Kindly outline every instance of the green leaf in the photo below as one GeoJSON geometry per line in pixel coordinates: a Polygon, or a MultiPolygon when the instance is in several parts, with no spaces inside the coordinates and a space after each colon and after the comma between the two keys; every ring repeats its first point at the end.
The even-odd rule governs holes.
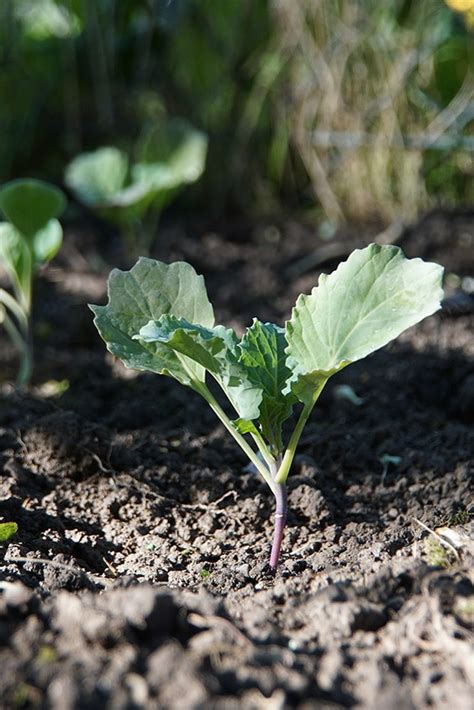
{"type": "Polygon", "coordinates": [[[33,239],[33,254],[36,265],[41,265],[51,260],[58,252],[61,246],[63,237],[63,233],[61,225],[57,219],[51,219],[46,226],[36,233],[33,239]]]}
{"type": "Polygon", "coordinates": [[[62,213],[66,204],[65,197],[59,189],[42,181],[33,179],[20,179],[6,184],[0,190],[0,208],[11,224],[28,239],[32,239],[37,232],[46,226],[49,221],[62,213]]]}
{"type": "Polygon", "coordinates": [[[231,336],[232,331],[227,332],[223,326],[216,326],[211,329],[198,325],[190,323],[183,318],[177,318],[171,315],[164,315],[157,321],[149,321],[134,338],[142,340],[147,343],[159,342],[167,345],[172,349],[192,359],[213,374],[219,374],[228,349],[227,342],[231,336]]]}
{"type": "Polygon", "coordinates": [[[126,181],[129,165],[127,156],[115,147],[106,147],[77,156],[68,166],[65,173],[66,184],[87,204],[98,209],[103,217],[122,225],[129,225],[142,218],[149,208],[153,207],[155,211],[161,211],[183,185],[197,180],[203,172],[207,148],[207,137],[180,119],[161,122],[145,134],[138,149],[140,161],[131,168],[130,181],[126,181]]]}
{"type": "Polygon", "coordinates": [[[19,286],[24,293],[28,293],[30,289],[31,269],[31,256],[30,251],[24,238],[12,224],[3,221],[0,225],[0,258],[8,272],[11,281],[19,286]]]}
{"type": "Polygon", "coordinates": [[[254,422],[244,419],[240,418],[233,421],[232,424],[239,433],[243,435],[248,434],[252,434],[256,436],[261,436],[254,422]]]}
{"type": "Polygon", "coordinates": [[[55,0],[37,0],[33,3],[16,1],[14,9],[15,14],[21,25],[25,36],[36,41],[45,41],[55,38],[62,39],[74,37],[79,34],[82,28],[80,17],[73,12],[71,7],[67,7],[68,3],[55,0]]]}
{"type": "Polygon", "coordinates": [[[65,173],[65,182],[72,191],[76,193],[83,202],[91,206],[98,206],[107,205],[124,187],[128,169],[128,158],[124,153],[115,147],[102,147],[92,152],[84,153],[72,160],[67,167],[65,173]]]}
{"type": "Polygon", "coordinates": [[[352,362],[362,358],[385,345],[409,327],[438,310],[443,293],[441,283],[443,270],[441,266],[418,259],[407,259],[398,247],[373,244],[364,249],[357,250],[330,275],[321,275],[318,286],[309,295],[301,295],[286,326],[288,365],[294,373],[288,384],[301,401],[308,403],[319,383],[352,362]]]}
{"type": "Polygon", "coordinates": [[[195,182],[202,174],[204,170],[207,150],[207,137],[184,120],[180,119],[168,119],[159,123],[146,132],[139,147],[139,161],[132,169],[132,178],[134,182],[146,182],[152,184],[156,191],[167,191],[189,183],[195,182]]]}
{"type": "Polygon", "coordinates": [[[261,389],[263,394],[260,408],[259,423],[262,435],[270,444],[274,453],[279,454],[282,448],[282,424],[291,414],[295,398],[290,392],[283,394],[286,383],[291,374],[286,362],[286,351],[287,343],[283,329],[271,323],[262,323],[255,318],[252,325],[248,329],[239,345],[240,357],[240,363],[244,365],[247,374],[250,381],[261,389]]]}
{"type": "Polygon", "coordinates": [[[240,366],[236,349],[238,341],[234,331],[221,326],[207,328],[170,315],[164,315],[157,321],[151,321],[140,330],[138,338],[146,343],[160,343],[167,346],[173,351],[197,363],[214,376],[226,393],[240,417],[248,419],[257,418],[259,414],[259,406],[262,395],[261,388],[255,385],[248,379],[246,371],[240,366]]]}
{"type": "Polygon", "coordinates": [[[109,351],[122,360],[127,367],[171,376],[186,385],[193,386],[193,382],[203,382],[205,377],[204,367],[185,357],[185,366],[172,349],[159,342],[146,342],[134,338],[150,320],[158,320],[164,315],[171,315],[201,324],[206,327],[212,327],[214,323],[213,309],[208,299],[203,279],[188,263],[178,262],[169,265],[152,259],[140,258],[130,271],[124,272],[116,269],[111,272],[108,283],[108,302],[106,306],[90,306],[95,315],[94,322],[109,351]]]}
{"type": "Polygon", "coordinates": [[[9,522],[5,523],[0,523],[0,542],[4,542],[9,540],[13,535],[17,533],[18,529],[17,523],[13,522],[9,522]]]}

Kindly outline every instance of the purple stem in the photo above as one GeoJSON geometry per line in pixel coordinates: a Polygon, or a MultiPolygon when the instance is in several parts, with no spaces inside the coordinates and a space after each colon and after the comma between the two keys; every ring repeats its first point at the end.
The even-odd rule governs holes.
{"type": "Polygon", "coordinates": [[[270,560],[270,566],[273,571],[276,571],[278,564],[283,535],[287,514],[287,490],[285,484],[275,484],[274,492],[276,503],[275,518],[274,535],[272,545],[270,560]]]}

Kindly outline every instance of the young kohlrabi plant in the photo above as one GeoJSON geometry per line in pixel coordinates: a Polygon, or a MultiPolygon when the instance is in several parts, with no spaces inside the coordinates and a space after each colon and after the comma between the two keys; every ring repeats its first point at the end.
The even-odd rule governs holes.
{"type": "Polygon", "coordinates": [[[0,288],[0,320],[12,340],[19,350],[21,359],[17,382],[18,386],[25,386],[29,381],[32,373],[33,357],[32,326],[31,314],[33,278],[36,270],[55,256],[62,244],[62,228],[57,218],[63,211],[66,203],[63,193],[57,188],[39,180],[31,179],[23,179],[10,182],[0,188],[0,211],[8,221],[0,222],[0,259],[8,274],[12,289],[12,294],[0,288]]]}
{"type": "Polygon", "coordinates": [[[275,529],[270,561],[272,569],[277,568],[287,511],[286,482],[300,437],[313,408],[329,378],[353,362],[365,357],[388,343],[403,331],[438,310],[442,294],[442,266],[417,259],[407,259],[398,247],[373,245],[357,250],[330,275],[323,275],[310,295],[300,295],[285,328],[255,320],[240,340],[232,329],[215,324],[212,306],[208,299],[203,279],[189,264],[181,262],[166,264],[142,257],[129,272],[114,270],[109,277],[107,306],[91,306],[95,316],[95,323],[109,350],[128,367],[170,376],[202,396],[269,486],[276,499],[275,529]],[[207,375],[216,381],[230,404],[226,412],[207,385],[207,375]],[[284,443],[283,426],[295,407],[299,408],[298,420],[288,441],[284,443]]]}
{"type": "Polygon", "coordinates": [[[135,151],[135,161],[130,161],[127,155],[116,147],[108,146],[78,156],[66,167],[65,182],[81,201],[106,219],[117,224],[124,234],[127,249],[130,257],[149,252],[161,212],[183,187],[198,180],[204,170],[207,150],[207,137],[180,118],[161,121],[143,132],[135,151]]]}

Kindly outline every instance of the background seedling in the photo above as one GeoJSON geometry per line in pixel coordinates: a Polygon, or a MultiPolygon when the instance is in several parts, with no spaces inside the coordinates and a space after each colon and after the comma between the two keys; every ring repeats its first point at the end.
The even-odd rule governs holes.
{"type": "Polygon", "coordinates": [[[336,385],[334,389],[334,394],[337,399],[341,400],[345,400],[349,402],[355,406],[360,406],[364,403],[364,399],[358,396],[354,390],[351,386],[344,384],[336,385]]]}
{"type": "Polygon", "coordinates": [[[351,363],[367,356],[440,307],[442,267],[416,259],[407,259],[398,247],[373,245],[357,250],[330,275],[323,275],[310,295],[300,295],[285,328],[255,320],[240,340],[233,330],[214,323],[213,309],[208,299],[203,279],[188,263],[178,262],[169,265],[142,257],[129,272],[114,270],[109,277],[107,306],[91,306],[95,316],[95,323],[109,350],[128,367],[170,376],[192,389],[204,398],[272,490],[276,501],[275,530],[270,559],[271,569],[277,568],[287,512],[286,482],[303,429],[322,391],[330,377],[351,363]],[[207,375],[215,379],[238,417],[232,419],[217,400],[206,382],[207,375]],[[290,416],[295,406],[300,407],[299,416],[288,442],[284,443],[283,424],[290,416]]]}
{"type": "Polygon", "coordinates": [[[65,173],[65,182],[81,201],[107,219],[117,224],[123,231],[129,256],[135,257],[139,254],[148,254],[152,245],[161,212],[178,193],[183,186],[197,181],[204,170],[207,148],[207,137],[183,120],[173,119],[155,124],[144,132],[135,151],[135,161],[131,163],[127,155],[116,147],[105,147],[77,156],[68,166],[65,173]]]}
{"type": "Polygon", "coordinates": [[[403,460],[400,456],[388,454],[389,453],[384,453],[378,458],[383,467],[382,477],[381,481],[383,485],[390,465],[395,466],[399,466],[403,460]]]}
{"type": "Polygon", "coordinates": [[[27,385],[31,377],[33,364],[32,315],[32,292],[33,278],[36,271],[55,256],[62,243],[62,227],[56,218],[63,212],[66,202],[63,194],[59,189],[39,180],[23,179],[9,182],[0,189],[0,210],[8,221],[0,223],[0,257],[11,281],[13,295],[0,288],[0,321],[19,350],[21,359],[17,382],[19,386],[27,385]]]}

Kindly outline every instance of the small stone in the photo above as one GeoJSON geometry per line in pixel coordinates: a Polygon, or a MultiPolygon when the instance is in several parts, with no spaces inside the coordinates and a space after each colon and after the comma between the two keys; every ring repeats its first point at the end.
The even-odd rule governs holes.
{"type": "Polygon", "coordinates": [[[20,582],[2,582],[2,594],[0,598],[0,614],[3,608],[6,612],[7,609],[15,609],[23,613],[26,613],[30,606],[33,596],[33,591],[20,582]]]}
{"type": "Polygon", "coordinates": [[[250,568],[248,563],[244,563],[244,564],[238,566],[236,569],[237,574],[238,574],[244,577],[244,578],[248,578],[249,576],[249,572],[250,568]]]}

